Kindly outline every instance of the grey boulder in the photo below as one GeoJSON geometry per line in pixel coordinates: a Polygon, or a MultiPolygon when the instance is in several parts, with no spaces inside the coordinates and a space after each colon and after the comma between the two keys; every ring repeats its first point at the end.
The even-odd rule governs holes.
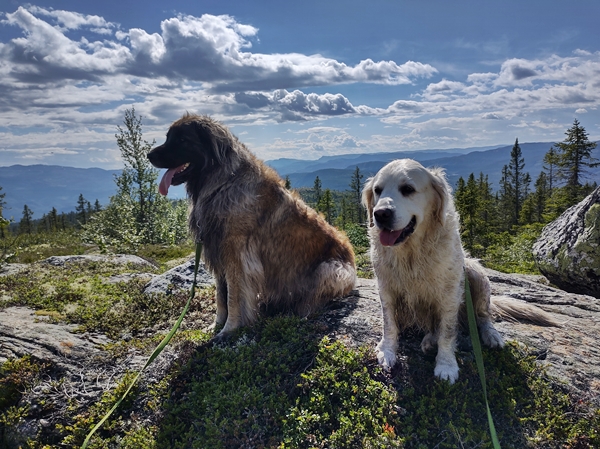
{"type": "Polygon", "coordinates": [[[540,271],[551,283],[568,292],[590,295],[600,299],[600,186],[595,191],[578,204],[568,209],[557,219],[547,225],[533,247],[533,253],[540,271]]]}

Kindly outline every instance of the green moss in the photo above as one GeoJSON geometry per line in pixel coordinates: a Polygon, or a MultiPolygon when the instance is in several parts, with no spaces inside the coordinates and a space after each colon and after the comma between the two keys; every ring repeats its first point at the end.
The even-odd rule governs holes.
{"type": "Polygon", "coordinates": [[[195,246],[191,239],[178,245],[147,245],[140,247],[136,254],[141,257],[160,265],[172,260],[187,257],[191,258],[195,250],[195,246]]]}
{"type": "Polygon", "coordinates": [[[338,342],[332,342],[325,337],[320,344],[314,368],[302,374],[301,393],[284,420],[284,437],[280,448],[305,448],[320,447],[343,448],[389,448],[401,446],[401,440],[396,437],[393,425],[396,415],[395,409],[396,395],[394,390],[375,378],[381,375],[379,368],[375,368],[365,348],[355,351],[350,350],[338,342]]]}
{"type": "Polygon", "coordinates": [[[170,400],[165,405],[166,412],[159,438],[159,447],[187,448],[273,447],[281,439],[283,418],[290,405],[292,396],[300,379],[300,375],[312,362],[317,346],[315,333],[310,324],[297,318],[284,316],[262,321],[249,329],[244,329],[231,338],[231,343],[202,346],[174,382],[170,400]]]}
{"type": "Polygon", "coordinates": [[[29,410],[28,406],[20,404],[21,398],[39,379],[44,374],[50,369],[50,365],[46,364],[40,363],[27,354],[26,356],[16,359],[8,360],[0,365],[0,448],[16,447],[14,445],[25,442],[9,438],[10,429],[16,427],[24,418],[28,416],[29,410]]]}

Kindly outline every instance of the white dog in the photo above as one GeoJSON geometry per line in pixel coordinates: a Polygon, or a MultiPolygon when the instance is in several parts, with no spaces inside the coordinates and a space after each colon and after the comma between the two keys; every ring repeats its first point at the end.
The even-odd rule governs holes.
{"type": "Polygon", "coordinates": [[[427,169],[414,160],[404,159],[390,162],[373,177],[368,179],[363,190],[363,204],[368,209],[370,225],[371,256],[377,278],[383,314],[383,337],[377,346],[377,360],[387,370],[395,364],[400,329],[415,325],[427,331],[421,345],[423,352],[438,346],[434,375],[453,384],[457,379],[459,370],[455,355],[455,347],[460,309],[464,301],[464,272],[468,274],[481,339],[488,347],[503,347],[504,341],[492,324],[492,313],[496,312],[512,318],[527,319],[541,324],[554,325],[553,320],[541,310],[515,300],[499,299],[491,305],[489,282],[479,262],[464,255],[459,233],[459,219],[443,169],[427,169]]]}

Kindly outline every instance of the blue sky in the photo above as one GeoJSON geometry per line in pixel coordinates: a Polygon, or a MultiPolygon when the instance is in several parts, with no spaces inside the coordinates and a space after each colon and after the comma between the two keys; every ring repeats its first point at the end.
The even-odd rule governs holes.
{"type": "Polygon", "coordinates": [[[510,0],[500,1],[442,0],[327,0],[294,2],[233,0],[204,1],[106,0],[99,2],[61,0],[29,2],[5,0],[0,4],[0,165],[54,164],[81,167],[121,168],[114,135],[126,109],[133,105],[143,118],[145,140],[162,142],[169,125],[186,111],[210,115],[226,124],[258,156],[267,160],[284,157],[315,159],[324,155],[422,149],[462,148],[513,144],[516,137],[521,142],[560,141],[576,117],[594,140],[600,138],[600,1],[510,0]]]}

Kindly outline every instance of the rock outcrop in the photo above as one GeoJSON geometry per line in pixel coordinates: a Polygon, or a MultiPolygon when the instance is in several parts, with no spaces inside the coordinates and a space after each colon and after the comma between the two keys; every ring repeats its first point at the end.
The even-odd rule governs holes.
{"type": "MultiPolygon", "coordinates": [[[[176,290],[190,290],[193,281],[194,265],[195,261],[193,259],[181,265],[177,266],[158,276],[155,276],[146,286],[144,290],[145,294],[158,293],[171,293],[176,290]]],[[[197,277],[197,285],[201,286],[214,284],[214,278],[206,269],[204,263],[200,261],[197,277]]]]}
{"type": "Polygon", "coordinates": [[[595,191],[578,204],[568,209],[556,220],[546,226],[533,248],[533,253],[540,271],[546,276],[551,283],[567,291],[590,295],[600,299],[600,186],[595,191]]]}
{"type": "MultiPolygon", "coordinates": [[[[504,295],[539,306],[561,323],[562,327],[541,327],[527,323],[502,321],[495,324],[506,340],[515,340],[546,365],[550,375],[562,382],[575,396],[600,407],[600,302],[591,296],[569,293],[550,286],[544,277],[501,273],[491,270],[486,270],[491,282],[493,295],[504,295]]],[[[101,334],[73,333],[75,326],[50,323],[30,309],[22,307],[8,307],[0,311],[0,362],[30,354],[40,361],[47,361],[58,369],[62,391],[56,390],[57,376],[37,385],[31,395],[39,395],[65,407],[69,399],[84,402],[97,400],[101,393],[113,387],[126,371],[139,369],[146,360],[135,351],[117,361],[104,347],[110,340],[101,334]]],[[[367,345],[373,348],[381,337],[382,322],[377,284],[373,279],[359,279],[356,288],[349,296],[335,300],[317,318],[325,333],[352,346],[367,345]]],[[[193,272],[193,260],[163,275],[156,277],[148,284],[148,291],[154,292],[189,288],[193,272]]],[[[145,374],[145,379],[159,378],[179,356],[177,346],[170,345],[145,374]]],[[[415,356],[423,357],[419,347],[421,336],[409,335],[401,342],[399,360],[415,356]]],[[[35,435],[45,424],[40,420],[32,419],[16,430],[15,441],[20,441],[35,435]]],[[[459,340],[459,351],[470,351],[468,336],[462,335],[459,340]]],[[[210,283],[210,275],[204,271],[202,283],[210,283]]],[[[400,362],[398,369],[403,369],[400,362]]]]}

